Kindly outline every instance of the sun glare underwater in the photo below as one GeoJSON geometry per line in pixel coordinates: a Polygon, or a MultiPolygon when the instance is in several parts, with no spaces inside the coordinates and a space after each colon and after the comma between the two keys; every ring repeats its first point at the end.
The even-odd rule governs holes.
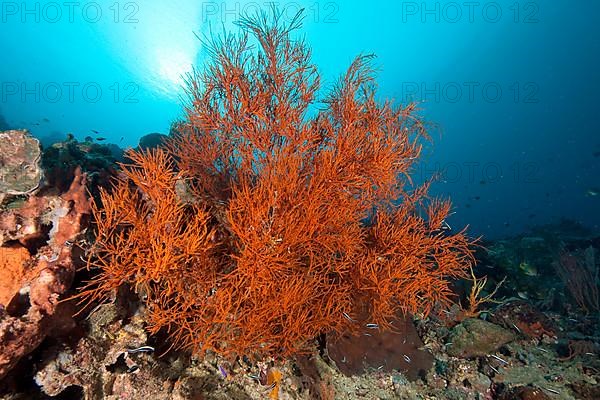
{"type": "MultiPolygon", "coordinates": [[[[418,101],[428,119],[437,124],[441,136],[435,135],[431,155],[424,159],[418,174],[423,180],[440,170],[442,178],[432,190],[451,194],[457,214],[452,219],[458,226],[468,223],[473,233],[493,237],[520,232],[528,227],[571,219],[597,230],[600,221],[598,169],[600,162],[599,116],[596,110],[600,46],[596,26],[584,16],[599,12],[597,3],[575,4],[559,1],[546,4],[499,2],[470,5],[453,2],[293,2],[282,2],[280,8],[289,19],[301,8],[306,9],[302,33],[313,49],[313,56],[325,82],[333,83],[357,53],[375,53],[381,97],[399,102],[418,101]]],[[[200,38],[234,28],[238,16],[270,6],[259,2],[205,2],[185,1],[163,2],[2,2],[2,99],[0,109],[7,126],[27,129],[47,142],[71,133],[81,140],[95,131],[122,147],[135,146],[140,137],[151,132],[167,133],[170,122],[181,115],[182,87],[185,75],[205,58],[200,38]]]]}
{"type": "MultiPolygon", "coordinates": [[[[599,121],[596,97],[598,85],[599,48],[597,28],[584,16],[597,13],[599,5],[559,2],[545,4],[504,2],[472,6],[454,2],[309,2],[284,2],[279,6],[288,18],[305,7],[304,27],[301,33],[312,46],[314,58],[326,82],[334,82],[354,55],[369,52],[378,56],[380,95],[400,102],[419,101],[425,115],[438,126],[442,136],[435,136],[432,155],[423,160],[419,175],[423,179],[440,170],[443,178],[432,190],[451,194],[455,204],[455,224],[468,223],[474,233],[494,237],[515,233],[532,226],[572,219],[595,229],[600,221],[598,210],[599,121]]],[[[9,2],[2,2],[2,99],[0,109],[8,127],[25,128],[46,141],[63,137],[69,132],[82,139],[95,131],[121,147],[135,146],[139,137],[152,132],[168,132],[169,123],[180,115],[183,77],[205,57],[199,38],[234,28],[239,16],[269,5],[258,2],[75,2],[9,2]]]]}

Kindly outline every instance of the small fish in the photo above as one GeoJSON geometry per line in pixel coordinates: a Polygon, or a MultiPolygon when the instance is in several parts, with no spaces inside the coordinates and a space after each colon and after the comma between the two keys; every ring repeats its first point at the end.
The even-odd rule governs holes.
{"type": "Polygon", "coordinates": [[[498,356],[497,356],[493,354],[491,354],[491,358],[492,357],[505,364],[509,364],[508,362],[498,356]]]}
{"type": "Polygon", "coordinates": [[[93,132],[94,134],[98,134],[100,133],[96,130],[91,130],[91,132],[93,132]]]}
{"type": "Polygon", "coordinates": [[[525,275],[534,277],[539,275],[537,269],[534,265],[529,264],[527,261],[523,261],[519,264],[519,268],[525,275]]]}
{"type": "Polygon", "coordinates": [[[342,313],[344,317],[345,318],[349,321],[351,322],[355,322],[346,312],[342,312],[342,313]]]}
{"type": "Polygon", "coordinates": [[[126,351],[130,354],[133,354],[141,352],[153,352],[156,350],[151,346],[143,346],[133,349],[129,349],[126,351]]]}
{"type": "Polygon", "coordinates": [[[598,158],[596,157],[600,157],[600,151],[597,151],[593,153],[593,157],[598,158]]]}
{"type": "Polygon", "coordinates": [[[450,225],[444,220],[443,219],[441,229],[444,230],[451,231],[452,229],[450,225]]]}
{"type": "Polygon", "coordinates": [[[588,189],[586,192],[586,196],[589,197],[595,197],[599,195],[600,194],[600,190],[593,188],[595,189],[588,189]]]}
{"type": "Polygon", "coordinates": [[[475,200],[479,200],[482,198],[479,196],[478,196],[471,197],[475,200]]]}
{"type": "Polygon", "coordinates": [[[47,123],[51,121],[47,118],[43,118],[42,121],[42,122],[47,123]]]}
{"type": "Polygon", "coordinates": [[[377,324],[373,323],[370,323],[366,324],[366,326],[368,329],[377,329],[380,327],[377,324]]]}
{"type": "Polygon", "coordinates": [[[224,376],[222,377],[227,378],[228,376],[228,375],[225,369],[220,365],[218,366],[220,373],[224,376]]]}
{"type": "Polygon", "coordinates": [[[107,139],[104,137],[97,137],[96,140],[99,141],[103,141],[107,139]]]}
{"type": "Polygon", "coordinates": [[[482,180],[478,183],[481,185],[485,185],[487,182],[484,180],[482,180]]]}
{"type": "Polygon", "coordinates": [[[560,394],[560,392],[556,390],[550,388],[544,387],[543,389],[551,393],[556,394],[560,394]]]}
{"type": "Polygon", "coordinates": [[[120,139],[120,141],[121,143],[124,139],[123,135],[120,139]]]}
{"type": "Polygon", "coordinates": [[[135,365],[131,366],[127,371],[127,373],[133,373],[139,370],[139,366],[135,365]]]}
{"type": "Polygon", "coordinates": [[[54,254],[49,258],[45,255],[40,256],[40,260],[45,261],[51,263],[56,261],[57,259],[58,261],[59,256],[58,254],[54,254]]]}
{"type": "Polygon", "coordinates": [[[408,363],[411,363],[411,360],[409,356],[404,354],[403,356],[404,360],[408,363]]]}

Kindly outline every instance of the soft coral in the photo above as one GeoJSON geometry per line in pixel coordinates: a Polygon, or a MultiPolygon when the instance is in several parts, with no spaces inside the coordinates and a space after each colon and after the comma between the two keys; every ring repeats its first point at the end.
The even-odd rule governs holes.
{"type": "Polygon", "coordinates": [[[403,108],[377,102],[369,56],[358,56],[326,100],[326,107],[309,117],[320,85],[316,67],[310,63],[310,51],[303,42],[291,40],[290,33],[300,25],[300,15],[287,25],[280,16],[261,15],[240,22],[245,34],[213,40],[211,49],[212,61],[203,72],[190,76],[187,120],[181,123],[167,153],[163,150],[128,154],[133,160],[110,193],[102,192],[101,206],[94,207],[98,233],[91,264],[101,270],[82,295],[103,298],[113,289],[126,283],[147,295],[148,319],[151,331],[167,328],[176,344],[197,351],[209,349],[231,354],[278,354],[283,356],[308,350],[311,339],[320,333],[356,329],[358,319],[386,326],[398,311],[428,313],[435,303],[449,300],[448,279],[464,275],[472,262],[471,243],[464,233],[448,234],[445,222],[450,206],[449,202],[427,199],[427,185],[411,189],[410,172],[421,151],[420,140],[427,132],[412,103],[403,108]],[[194,193],[185,203],[178,187],[194,193]],[[258,41],[259,51],[253,52],[248,33],[258,41]]]}

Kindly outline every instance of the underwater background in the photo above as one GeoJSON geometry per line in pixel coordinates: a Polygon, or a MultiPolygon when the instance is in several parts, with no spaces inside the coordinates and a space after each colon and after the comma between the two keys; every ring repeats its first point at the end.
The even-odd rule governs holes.
{"type": "MultiPolygon", "coordinates": [[[[277,6],[291,19],[301,7],[305,9],[303,34],[313,50],[313,60],[320,70],[326,91],[359,53],[377,54],[379,96],[401,102],[418,101],[426,118],[438,126],[432,131],[433,145],[428,147],[415,178],[423,180],[440,171],[440,178],[430,193],[451,196],[456,213],[449,222],[458,228],[469,224],[469,234],[495,238],[517,233],[534,226],[572,219],[598,232],[600,221],[600,120],[597,97],[600,90],[600,28],[593,16],[600,14],[600,3],[585,1],[524,1],[464,2],[438,1],[278,1],[277,6]]],[[[69,132],[81,141],[88,136],[124,147],[136,146],[140,137],[153,132],[168,133],[171,122],[182,115],[183,77],[194,65],[201,66],[206,55],[198,38],[231,29],[239,16],[271,5],[266,1],[158,1],[136,2],[114,0],[82,2],[1,2],[0,130],[26,128],[47,144],[64,139],[69,132]]]]}

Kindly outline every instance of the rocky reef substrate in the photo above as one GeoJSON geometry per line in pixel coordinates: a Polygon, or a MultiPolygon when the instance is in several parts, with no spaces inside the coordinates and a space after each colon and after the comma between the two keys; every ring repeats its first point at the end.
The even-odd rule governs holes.
{"type": "MultiPolygon", "coordinates": [[[[227,359],[211,353],[199,357],[170,348],[167,333],[149,337],[145,330],[143,302],[131,291],[120,290],[111,303],[83,306],[70,298],[91,273],[85,269],[86,252],[93,244],[89,219],[91,199],[118,172],[119,148],[71,138],[42,150],[38,141],[25,131],[0,131],[0,396],[4,399],[76,398],[95,399],[339,399],[600,399],[600,325],[598,313],[598,256],[600,238],[567,221],[518,236],[483,244],[475,276],[488,278],[479,297],[498,289],[490,301],[480,304],[475,313],[465,313],[473,282],[456,282],[457,305],[422,319],[398,316],[394,332],[381,332],[377,326],[369,326],[353,336],[322,335],[315,339],[315,353],[284,360],[272,358],[255,361],[242,357],[227,359]]],[[[155,134],[143,140],[143,147],[160,146],[165,137],[155,134]]]]}

